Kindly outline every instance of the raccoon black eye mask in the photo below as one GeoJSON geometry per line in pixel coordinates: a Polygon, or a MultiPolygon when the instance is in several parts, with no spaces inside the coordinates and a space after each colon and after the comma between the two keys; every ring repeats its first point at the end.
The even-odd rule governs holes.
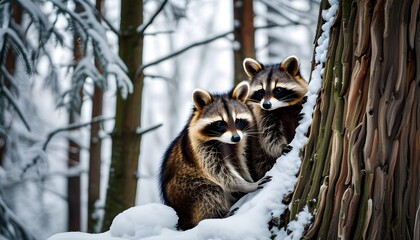
{"type": "Polygon", "coordinates": [[[243,61],[244,69],[249,78],[250,92],[247,103],[253,113],[257,127],[258,136],[253,138],[253,144],[252,158],[249,159],[249,167],[252,173],[254,179],[260,179],[271,168],[293,138],[295,134],[295,130],[298,124],[298,115],[302,107],[302,102],[308,87],[307,83],[302,77],[299,70],[299,61],[295,56],[291,56],[284,59],[280,64],[265,65],[253,59],[248,58],[243,61]]]}
{"type": "Polygon", "coordinates": [[[245,82],[239,84],[228,94],[211,94],[206,91],[198,89],[193,94],[194,108],[189,120],[183,130],[171,144],[164,155],[160,175],[160,183],[163,200],[176,211],[179,217],[178,228],[184,230],[194,227],[200,220],[208,218],[218,218],[225,217],[228,213],[230,208],[237,199],[235,193],[246,193],[256,191],[272,179],[268,176],[253,182],[247,163],[247,159],[250,152],[250,133],[256,131],[253,116],[246,103],[249,92],[249,83],[245,82]]]}

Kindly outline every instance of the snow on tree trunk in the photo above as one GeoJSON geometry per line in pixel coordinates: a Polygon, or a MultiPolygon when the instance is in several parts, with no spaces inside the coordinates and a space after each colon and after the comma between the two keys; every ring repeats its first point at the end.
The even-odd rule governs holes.
{"type": "MultiPolygon", "coordinates": [[[[331,28],[329,49],[323,77],[323,84],[313,116],[313,121],[298,180],[291,201],[291,210],[288,221],[292,221],[306,205],[314,216],[305,236],[308,239],[412,239],[419,236],[418,210],[420,201],[418,184],[420,180],[420,97],[420,32],[419,1],[399,1],[383,0],[379,1],[341,1],[335,24],[331,28]]],[[[328,3],[324,0],[321,5],[321,9],[328,8],[328,3]]],[[[321,14],[317,34],[321,32],[321,14]]]]}
{"type": "Polygon", "coordinates": [[[109,229],[113,219],[116,215],[128,208],[134,206],[136,193],[137,181],[137,172],[140,149],[140,144],[141,136],[135,132],[140,125],[141,113],[141,104],[144,73],[136,74],[136,70],[142,65],[142,54],[143,40],[142,34],[136,33],[136,28],[142,23],[143,17],[142,13],[143,1],[137,1],[121,0],[121,18],[119,42],[119,53],[121,58],[128,68],[128,75],[131,79],[133,86],[133,92],[124,99],[118,96],[117,101],[114,130],[112,134],[112,153],[108,187],[106,196],[105,215],[102,229],[105,231],[109,229]]]}

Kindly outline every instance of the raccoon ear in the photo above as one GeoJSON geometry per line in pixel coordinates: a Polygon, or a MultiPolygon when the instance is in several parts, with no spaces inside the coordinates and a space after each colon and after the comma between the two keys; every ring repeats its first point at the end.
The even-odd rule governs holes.
{"type": "Polygon", "coordinates": [[[210,93],[200,89],[196,89],[193,93],[193,101],[194,105],[197,110],[201,110],[202,108],[206,106],[212,102],[212,98],[210,94],[210,93]]]}
{"type": "Polygon", "coordinates": [[[259,63],[259,62],[251,58],[245,58],[243,62],[243,67],[247,75],[251,78],[253,78],[259,71],[263,70],[263,65],[259,63]]]}
{"type": "Polygon", "coordinates": [[[283,60],[283,61],[280,66],[281,69],[288,72],[289,73],[293,76],[295,76],[298,74],[300,66],[299,59],[295,56],[292,55],[283,60]]]}
{"type": "Polygon", "coordinates": [[[248,82],[246,81],[241,81],[233,90],[231,96],[232,99],[235,99],[241,102],[245,103],[249,94],[249,91],[250,87],[248,82]]]}

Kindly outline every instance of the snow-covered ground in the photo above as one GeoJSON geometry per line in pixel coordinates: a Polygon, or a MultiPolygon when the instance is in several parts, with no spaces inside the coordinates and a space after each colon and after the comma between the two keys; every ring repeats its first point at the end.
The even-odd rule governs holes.
{"type": "Polygon", "coordinates": [[[270,239],[274,235],[279,239],[300,239],[305,225],[313,218],[306,208],[298,214],[297,220],[290,222],[286,229],[290,231],[278,230],[272,233],[268,228],[268,223],[272,215],[280,215],[286,207],[282,202],[283,196],[291,192],[296,181],[296,174],[301,163],[300,152],[308,139],[305,135],[312,120],[312,114],[322,81],[323,65],[326,59],[329,37],[329,30],[334,19],[338,6],[338,0],[329,0],[331,7],[321,14],[326,21],[322,28],[324,32],[317,41],[318,46],[315,51],[316,66],[312,74],[307,95],[308,99],[303,108],[303,117],[296,131],[296,136],[290,144],[293,148],[289,153],[280,157],[274,167],[266,174],[273,176],[272,181],[265,185],[263,189],[247,195],[238,202],[233,208],[240,206],[233,216],[222,219],[207,219],[202,221],[193,229],[186,231],[176,231],[177,217],[173,209],[161,204],[151,203],[131,208],[121,213],[115,218],[109,231],[99,234],[73,233],[62,233],[52,236],[48,240],[67,240],[80,239],[87,240],[146,239],[151,240],[174,239],[270,239]]]}

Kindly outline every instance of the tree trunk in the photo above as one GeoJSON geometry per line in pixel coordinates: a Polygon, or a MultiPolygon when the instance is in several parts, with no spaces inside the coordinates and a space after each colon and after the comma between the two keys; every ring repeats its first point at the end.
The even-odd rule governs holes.
{"type": "MultiPolygon", "coordinates": [[[[100,231],[100,226],[98,226],[98,217],[95,213],[98,207],[95,205],[100,198],[101,160],[101,140],[99,136],[99,132],[101,124],[100,122],[91,123],[90,142],[89,169],[88,192],[88,215],[87,219],[88,227],[87,225],[88,232],[93,233],[100,231]]],[[[92,119],[98,116],[102,115],[103,99],[103,92],[101,88],[95,85],[94,88],[92,108],[92,119]]],[[[104,0],[96,0],[95,4],[97,11],[103,15],[105,14],[104,7],[104,0]]],[[[95,62],[96,66],[101,73],[103,72],[97,59],[95,62]]],[[[97,21],[100,21],[99,17],[97,21]]]]}
{"type": "MultiPolygon", "coordinates": [[[[380,1],[341,1],[336,20],[330,31],[330,43],[323,78],[323,85],[314,111],[309,140],[304,150],[304,157],[299,176],[292,199],[292,206],[289,220],[293,220],[304,206],[308,206],[314,216],[305,237],[311,239],[412,239],[419,236],[420,227],[417,222],[420,197],[419,191],[420,171],[420,35],[419,1],[403,1],[382,0],[380,1]]],[[[320,9],[327,9],[328,2],[323,0],[320,9]]],[[[319,34],[321,24],[317,27],[319,34]]]]}
{"type": "Polygon", "coordinates": [[[234,81],[235,85],[240,82],[248,78],[243,70],[242,62],[246,58],[254,58],[255,60],[254,32],[253,17],[254,19],[253,4],[253,0],[233,0],[234,20],[234,48],[233,46],[234,54],[234,81]]]}
{"type": "MultiPolygon", "coordinates": [[[[68,176],[67,188],[68,208],[68,231],[81,231],[81,196],[80,179],[80,175],[68,176]]],[[[70,169],[79,167],[80,161],[80,148],[77,142],[76,142],[69,138],[68,149],[68,168],[70,169]]],[[[83,52],[80,40],[80,36],[76,34],[74,37],[73,60],[76,64],[83,56],[83,52]]],[[[69,124],[80,122],[81,106],[72,106],[69,110],[69,124]]],[[[82,6],[77,2],[75,11],[78,12],[82,11],[82,6]]],[[[80,99],[82,99],[82,88],[79,93],[80,95],[80,99]]]]}
{"type": "Polygon", "coordinates": [[[117,98],[116,115],[114,131],[112,137],[112,155],[105,209],[105,216],[102,231],[108,231],[114,217],[119,213],[134,205],[136,195],[138,162],[140,150],[140,144],[141,136],[135,132],[140,125],[141,113],[141,103],[143,83],[143,73],[136,75],[136,71],[142,63],[142,58],[143,36],[136,33],[136,29],[142,22],[143,1],[139,1],[121,0],[121,20],[119,44],[119,53],[121,58],[125,63],[128,68],[128,74],[131,79],[133,84],[133,93],[124,100],[119,96],[117,98]]]}

